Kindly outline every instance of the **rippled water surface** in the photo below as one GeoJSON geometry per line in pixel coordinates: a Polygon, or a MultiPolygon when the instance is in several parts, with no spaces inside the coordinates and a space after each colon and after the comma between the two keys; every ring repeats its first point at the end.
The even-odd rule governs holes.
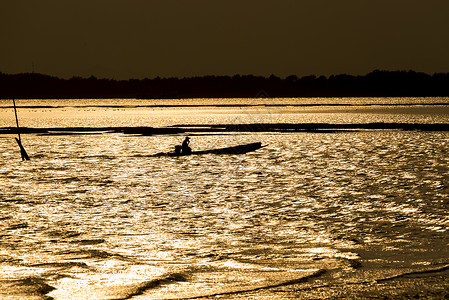
{"type": "MultiPolygon", "coordinates": [[[[204,134],[191,137],[193,149],[210,149],[258,141],[268,146],[245,155],[210,155],[179,157],[152,157],[155,153],[167,151],[182,141],[182,136],[139,136],[110,133],[87,135],[23,135],[22,140],[32,160],[23,163],[12,135],[0,135],[2,150],[0,164],[0,227],[0,295],[45,295],[60,299],[157,299],[219,295],[224,298],[318,298],[336,297],[335,290],[343,291],[357,285],[367,286],[377,282],[379,291],[384,281],[410,274],[437,273],[444,277],[449,267],[448,233],[449,183],[449,132],[393,131],[361,131],[328,133],[272,133],[213,135],[204,134]]],[[[227,108],[209,108],[209,114],[200,108],[185,114],[178,108],[181,123],[191,118],[196,124],[267,118],[300,120],[306,117],[332,122],[342,117],[355,123],[379,118],[379,111],[350,112],[350,117],[340,112],[344,107],[334,111],[314,111],[262,112],[246,108],[240,114],[227,108]]],[[[136,111],[123,108],[97,108],[87,114],[90,123],[95,121],[132,126],[136,111]]],[[[435,120],[448,121],[444,108],[438,113],[428,111],[434,107],[406,107],[407,113],[399,113],[394,109],[382,117],[391,121],[435,120]]],[[[41,115],[41,109],[18,110],[22,123],[37,124],[51,119],[51,115],[41,115]]],[[[83,124],[87,117],[79,107],[65,107],[69,124],[83,124]]],[[[152,125],[176,123],[176,114],[161,114],[152,125]]],[[[447,290],[447,286],[431,282],[435,292],[447,290]]],[[[0,120],[5,124],[10,122],[6,107],[0,120]]],[[[148,120],[147,110],[138,111],[140,118],[148,120]]]]}

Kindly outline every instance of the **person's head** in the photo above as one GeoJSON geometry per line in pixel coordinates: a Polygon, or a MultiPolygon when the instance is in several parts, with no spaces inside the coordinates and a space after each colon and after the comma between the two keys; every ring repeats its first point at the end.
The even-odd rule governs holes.
{"type": "Polygon", "coordinates": [[[188,136],[184,139],[189,140],[190,140],[190,138],[188,136]]]}

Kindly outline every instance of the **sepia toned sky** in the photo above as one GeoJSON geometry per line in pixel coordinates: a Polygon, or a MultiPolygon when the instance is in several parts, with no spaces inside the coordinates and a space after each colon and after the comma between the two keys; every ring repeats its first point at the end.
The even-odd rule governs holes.
{"type": "Polygon", "coordinates": [[[449,0],[226,0],[0,0],[0,73],[37,72],[67,78],[74,76],[91,76],[120,79],[154,77],[250,74],[268,76],[272,74],[282,77],[296,75],[365,74],[375,69],[392,70],[414,70],[428,73],[449,72],[449,0]]]}

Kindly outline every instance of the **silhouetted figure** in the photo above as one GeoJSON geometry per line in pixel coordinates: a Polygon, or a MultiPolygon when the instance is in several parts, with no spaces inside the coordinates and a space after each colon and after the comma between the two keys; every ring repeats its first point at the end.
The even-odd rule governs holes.
{"type": "Polygon", "coordinates": [[[190,139],[189,137],[186,137],[183,142],[181,147],[182,153],[182,154],[187,155],[191,154],[191,148],[189,147],[190,139]]]}

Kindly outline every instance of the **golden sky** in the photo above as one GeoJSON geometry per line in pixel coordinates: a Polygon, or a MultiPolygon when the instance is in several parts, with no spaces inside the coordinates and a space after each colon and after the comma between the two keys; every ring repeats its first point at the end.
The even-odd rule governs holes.
{"type": "Polygon", "coordinates": [[[428,73],[449,72],[449,0],[277,0],[31,0],[0,0],[0,72],[9,73],[31,72],[33,68],[36,72],[62,77],[91,76],[121,79],[153,77],[250,74],[267,76],[273,74],[282,77],[294,75],[365,74],[375,69],[420,71],[428,73]]]}

